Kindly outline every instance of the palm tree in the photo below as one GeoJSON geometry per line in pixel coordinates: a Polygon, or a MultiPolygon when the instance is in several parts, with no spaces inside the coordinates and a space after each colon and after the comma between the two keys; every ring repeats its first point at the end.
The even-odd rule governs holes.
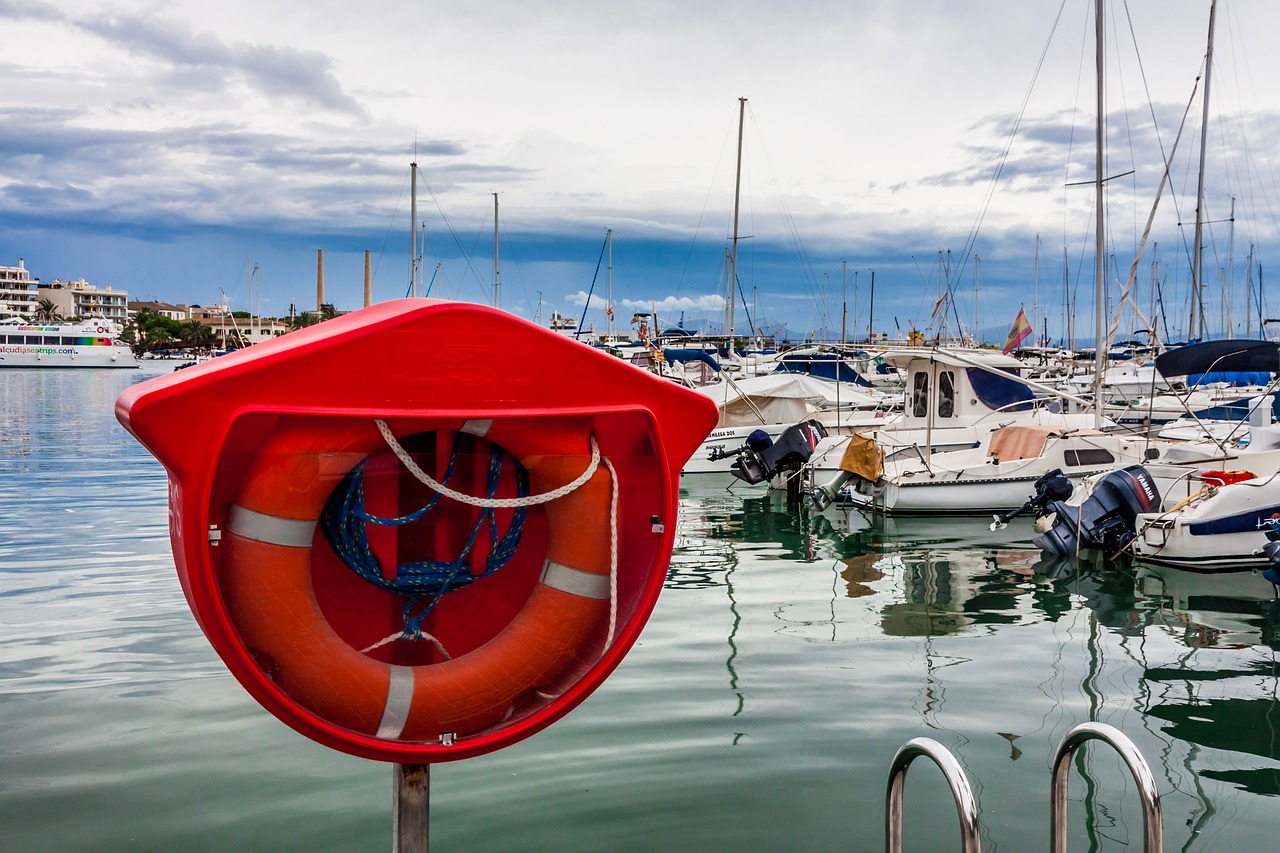
{"type": "Polygon", "coordinates": [[[184,346],[194,348],[210,346],[216,339],[215,330],[210,326],[198,320],[190,320],[181,325],[178,338],[184,346]]]}
{"type": "Polygon", "coordinates": [[[139,354],[164,347],[177,338],[180,328],[178,322],[162,315],[152,309],[144,308],[136,312],[133,318],[134,326],[136,330],[136,340],[132,347],[139,354]]]}
{"type": "Polygon", "coordinates": [[[53,301],[48,298],[43,298],[37,301],[37,307],[34,313],[34,318],[37,322],[46,323],[54,323],[61,322],[65,319],[53,301]]]}

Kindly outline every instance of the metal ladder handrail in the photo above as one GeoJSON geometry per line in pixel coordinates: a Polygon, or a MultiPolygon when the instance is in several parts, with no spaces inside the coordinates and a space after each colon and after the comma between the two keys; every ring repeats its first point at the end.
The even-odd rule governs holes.
{"type": "Polygon", "coordinates": [[[951,790],[960,821],[963,853],[981,853],[980,828],[976,802],[964,771],[951,753],[937,741],[925,736],[911,740],[898,749],[891,765],[887,790],[886,815],[886,853],[902,853],[902,808],[903,788],[908,767],[914,759],[922,755],[929,757],[941,770],[951,790]]]}
{"type": "Polygon", "coordinates": [[[1092,739],[1102,740],[1114,748],[1125,762],[1137,785],[1142,802],[1144,826],[1144,853],[1161,853],[1163,848],[1160,798],[1153,775],[1147,763],[1131,740],[1116,728],[1100,722],[1086,722],[1078,725],[1069,732],[1057,750],[1052,770],[1051,829],[1051,853],[1066,853],[1067,768],[1074,753],[1085,742],[1092,739]]]}

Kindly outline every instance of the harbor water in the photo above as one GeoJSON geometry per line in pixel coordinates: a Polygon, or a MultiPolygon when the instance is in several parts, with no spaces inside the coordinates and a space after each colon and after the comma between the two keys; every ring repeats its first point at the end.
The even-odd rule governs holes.
{"type": "MultiPolygon", "coordinates": [[[[1101,561],[1079,566],[1045,566],[1026,523],[992,533],[982,518],[873,520],[836,508],[817,514],[718,482],[684,484],[675,556],[662,597],[639,642],[615,674],[580,707],[545,731],[499,753],[431,768],[431,844],[436,851],[883,851],[886,774],[896,749],[913,737],[932,737],[953,753],[970,779],[980,810],[984,851],[1043,851],[1049,842],[1050,770],[1055,749],[1074,725],[1095,719],[1130,736],[1151,766],[1162,801],[1166,851],[1274,850],[1280,798],[1280,713],[1276,681],[1280,617],[1270,585],[1256,575],[1204,576],[1101,561]]],[[[168,545],[165,471],[114,421],[113,401],[125,387],[173,365],[156,361],[139,371],[5,370],[0,373],[0,833],[7,851],[368,851],[391,847],[391,766],[345,756],[305,740],[257,706],[215,656],[186,606],[168,545]]],[[[1143,827],[1137,792],[1115,753],[1092,742],[1070,767],[1068,820],[1071,851],[1139,850],[1143,827]]],[[[905,851],[959,850],[958,817],[940,773],[924,758],[913,763],[906,784],[905,851]]]]}

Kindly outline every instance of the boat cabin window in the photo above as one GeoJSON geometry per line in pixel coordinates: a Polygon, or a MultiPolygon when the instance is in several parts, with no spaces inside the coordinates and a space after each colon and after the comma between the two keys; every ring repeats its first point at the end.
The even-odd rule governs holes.
{"type": "Polygon", "coordinates": [[[923,371],[914,373],[913,381],[912,402],[912,417],[925,417],[928,412],[928,396],[929,374],[923,371]]]}
{"type": "Polygon", "coordinates": [[[1063,453],[1066,466],[1076,467],[1090,465],[1107,465],[1115,463],[1115,457],[1107,450],[1095,448],[1088,448],[1077,450],[1067,450],[1063,453]]]}
{"type": "Polygon", "coordinates": [[[46,346],[57,346],[61,344],[61,339],[57,336],[43,336],[41,343],[46,346]]]}
{"type": "Polygon", "coordinates": [[[954,375],[953,371],[943,371],[939,373],[937,415],[941,418],[951,418],[955,416],[955,396],[954,375]]]}
{"type": "Polygon", "coordinates": [[[40,336],[36,335],[26,335],[25,338],[24,343],[30,345],[39,345],[41,341],[40,336]]]}

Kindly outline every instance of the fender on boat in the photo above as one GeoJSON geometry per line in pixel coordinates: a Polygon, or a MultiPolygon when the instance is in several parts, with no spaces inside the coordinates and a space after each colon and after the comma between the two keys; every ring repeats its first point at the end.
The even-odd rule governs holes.
{"type": "Polygon", "coordinates": [[[373,306],[132,387],[115,403],[118,420],[168,469],[170,531],[177,573],[196,620],[237,681],[272,714],[308,738],[356,756],[405,763],[431,763],[481,755],[525,738],[565,715],[599,686],[635,643],[661,591],[674,542],[680,469],[717,422],[711,401],[609,355],[493,308],[441,300],[404,299],[373,306]],[[451,591],[415,598],[362,576],[319,519],[338,498],[357,492],[367,515],[402,519],[431,504],[422,520],[396,528],[361,522],[357,537],[389,585],[404,568],[447,561],[466,576],[451,591]],[[455,496],[438,496],[440,482],[455,496]]]}

